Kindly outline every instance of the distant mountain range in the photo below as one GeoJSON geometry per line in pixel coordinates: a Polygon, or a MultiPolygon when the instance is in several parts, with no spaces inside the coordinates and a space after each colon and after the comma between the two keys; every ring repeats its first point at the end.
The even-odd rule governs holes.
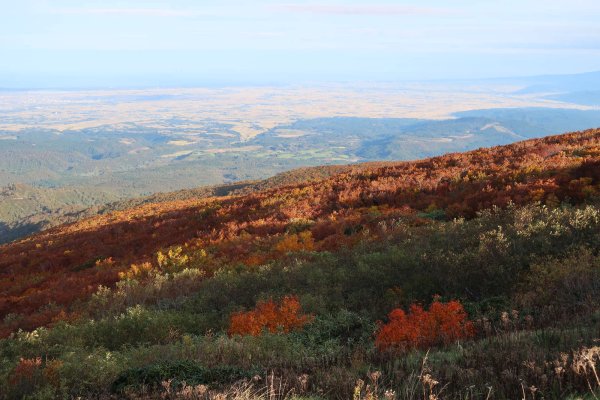
{"type": "Polygon", "coordinates": [[[522,84],[527,86],[518,92],[523,93],[560,92],[577,92],[593,90],[600,90],[600,71],[595,71],[586,73],[563,75],[550,75],[521,78],[507,79],[502,81],[522,84]]]}

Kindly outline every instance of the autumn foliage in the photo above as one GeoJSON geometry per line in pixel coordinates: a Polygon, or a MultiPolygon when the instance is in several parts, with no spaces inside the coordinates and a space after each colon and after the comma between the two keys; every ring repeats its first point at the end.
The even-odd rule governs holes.
{"type": "Polygon", "coordinates": [[[287,252],[296,251],[311,251],[315,248],[313,239],[310,231],[306,231],[298,234],[287,235],[284,239],[275,246],[275,250],[283,253],[287,252]]]}
{"type": "Polygon", "coordinates": [[[461,303],[457,301],[452,301],[445,303],[436,300],[431,305],[428,311],[421,306],[416,304],[411,305],[408,315],[404,310],[397,308],[389,313],[389,322],[380,326],[376,336],[376,346],[381,350],[404,350],[414,348],[428,348],[436,345],[449,344],[456,341],[474,336],[474,328],[472,323],[467,319],[467,315],[461,303]]]}
{"type": "Polygon", "coordinates": [[[28,330],[53,323],[65,316],[73,315],[75,305],[90,298],[100,286],[112,287],[121,279],[145,280],[155,272],[174,273],[190,267],[201,268],[206,277],[224,265],[244,264],[248,266],[258,266],[299,251],[308,252],[333,251],[366,240],[378,241],[379,226],[401,219],[412,225],[427,224],[437,219],[472,218],[480,211],[494,206],[523,205],[538,201],[552,208],[564,202],[580,204],[600,195],[600,128],[585,131],[409,162],[367,163],[339,168],[340,173],[317,180],[302,182],[284,179],[279,186],[241,195],[146,204],[126,210],[105,214],[47,230],[27,238],[0,247],[0,337],[6,337],[19,329],[28,330]],[[206,250],[206,257],[191,257],[206,250]]]}
{"type": "Polygon", "coordinates": [[[264,330],[273,333],[287,333],[291,331],[300,329],[312,320],[312,316],[302,313],[302,308],[300,303],[296,297],[292,296],[285,296],[279,305],[272,300],[264,302],[260,302],[256,305],[255,309],[247,312],[238,312],[231,315],[228,333],[230,335],[246,335],[259,336],[264,330]]]}

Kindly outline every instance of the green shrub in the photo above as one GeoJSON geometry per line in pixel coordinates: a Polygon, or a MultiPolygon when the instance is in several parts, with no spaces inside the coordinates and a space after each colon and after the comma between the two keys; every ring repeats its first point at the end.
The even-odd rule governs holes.
{"type": "Polygon", "coordinates": [[[218,387],[238,381],[242,379],[248,379],[256,375],[257,371],[244,370],[237,367],[227,366],[223,366],[207,368],[193,361],[178,361],[174,362],[166,362],[153,364],[139,368],[128,369],[122,372],[111,384],[111,391],[114,393],[123,393],[127,389],[138,389],[143,388],[154,390],[160,387],[162,382],[171,380],[171,387],[176,388],[182,386],[184,383],[188,385],[195,385],[204,384],[218,387]]]}
{"type": "Polygon", "coordinates": [[[564,257],[556,257],[534,263],[526,275],[517,295],[517,300],[520,305],[538,318],[548,321],[559,319],[567,316],[571,318],[577,315],[590,315],[600,309],[600,255],[595,255],[593,251],[586,247],[582,247],[564,257]]]}

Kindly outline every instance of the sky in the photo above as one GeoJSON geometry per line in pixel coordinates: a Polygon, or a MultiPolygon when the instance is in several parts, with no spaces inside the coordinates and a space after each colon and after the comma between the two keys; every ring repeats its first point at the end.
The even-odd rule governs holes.
{"type": "Polygon", "coordinates": [[[460,0],[360,1],[184,0],[77,0],[0,0],[0,88],[41,88],[183,86],[282,84],[311,82],[398,81],[483,78],[575,73],[600,70],[600,0],[460,0]]]}

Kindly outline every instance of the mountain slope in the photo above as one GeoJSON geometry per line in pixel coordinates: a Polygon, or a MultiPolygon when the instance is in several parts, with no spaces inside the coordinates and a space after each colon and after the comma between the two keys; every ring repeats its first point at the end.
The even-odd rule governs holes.
{"type": "Polygon", "coordinates": [[[0,190],[0,222],[0,240],[0,244],[8,242],[55,226],[73,222],[114,211],[123,210],[145,204],[181,200],[249,193],[288,184],[322,178],[344,170],[346,166],[324,166],[301,168],[279,174],[263,180],[246,181],[167,192],[160,192],[148,196],[116,201],[113,200],[120,196],[100,189],[94,191],[65,188],[41,188],[23,184],[12,184],[0,190]]]}
{"type": "Polygon", "coordinates": [[[343,168],[341,173],[317,181],[298,183],[248,194],[201,199],[195,198],[148,204],[91,218],[52,229],[0,248],[3,256],[0,262],[0,318],[15,312],[24,312],[27,316],[5,328],[11,330],[17,327],[30,329],[53,319],[60,310],[39,309],[51,299],[57,304],[68,306],[72,301],[89,296],[99,284],[112,284],[118,280],[118,273],[128,269],[130,264],[152,261],[158,250],[180,244],[190,251],[211,247],[211,255],[216,259],[244,262],[264,262],[274,255],[267,249],[299,229],[309,229],[315,249],[328,250],[352,240],[354,234],[378,222],[422,212],[437,212],[441,218],[473,217],[477,211],[494,206],[504,207],[511,202],[518,204],[539,201],[555,204],[567,199],[578,203],[597,192],[600,169],[600,130],[582,132],[522,142],[511,145],[447,155],[420,161],[355,166],[343,168]],[[109,260],[106,267],[94,268],[98,260],[109,260]]]}
{"type": "MultiPolygon", "coordinates": [[[[600,110],[537,108],[474,110],[454,114],[454,118],[445,120],[345,117],[302,119],[276,126],[248,140],[241,141],[237,135],[216,132],[191,140],[186,130],[179,131],[175,136],[133,126],[108,127],[67,132],[28,130],[0,135],[0,175],[0,206],[0,244],[43,229],[141,203],[188,197],[203,197],[226,193],[231,182],[240,181],[242,185],[267,176],[295,167],[347,163],[376,160],[409,160],[497,145],[568,131],[583,130],[600,125],[600,110]],[[229,182],[225,185],[151,196],[146,194],[210,184],[215,182],[229,182]],[[122,199],[147,196],[133,201],[122,199]],[[10,189],[16,185],[24,190],[10,189]]],[[[323,172],[328,168],[317,167],[323,172]]]]}
{"type": "Polygon", "coordinates": [[[597,342],[600,325],[600,128],[410,162],[375,163],[321,170],[298,171],[247,187],[231,187],[208,193],[226,196],[200,198],[185,191],[166,202],[149,202],[64,225],[0,247],[0,399],[46,398],[211,399],[233,398],[390,399],[441,398],[454,400],[520,398],[525,390],[539,398],[580,398],[600,391],[594,374],[600,367],[597,342]]]}

